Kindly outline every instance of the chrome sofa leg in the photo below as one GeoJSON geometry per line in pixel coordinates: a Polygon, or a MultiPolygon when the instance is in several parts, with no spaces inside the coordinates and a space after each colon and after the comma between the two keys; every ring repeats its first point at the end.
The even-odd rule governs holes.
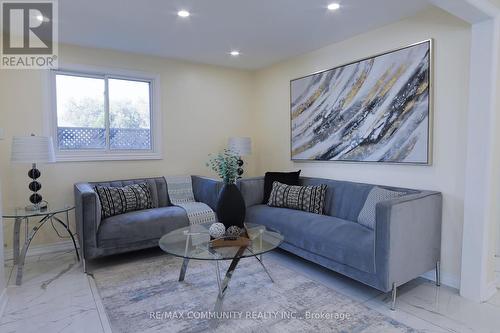
{"type": "Polygon", "coordinates": [[[436,264],[436,286],[441,286],[441,268],[440,261],[437,261],[436,264]]]}
{"type": "Polygon", "coordinates": [[[82,265],[83,271],[85,274],[89,274],[88,268],[88,264],[86,259],[84,258],[82,258],[82,265]]]}
{"type": "Polygon", "coordinates": [[[396,283],[393,283],[392,286],[392,295],[391,306],[390,308],[393,312],[395,309],[396,304],[397,290],[396,283]]]}

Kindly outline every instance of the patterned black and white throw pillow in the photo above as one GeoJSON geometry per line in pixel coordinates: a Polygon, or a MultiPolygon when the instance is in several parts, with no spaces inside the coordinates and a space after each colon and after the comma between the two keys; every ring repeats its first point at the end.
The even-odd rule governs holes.
{"type": "Polygon", "coordinates": [[[267,206],[295,209],[318,214],[324,214],[324,203],[327,189],[327,185],[323,184],[314,186],[306,186],[286,185],[276,181],[274,181],[272,189],[267,206]]]}
{"type": "Polygon", "coordinates": [[[151,192],[149,186],[145,183],[129,185],[122,187],[115,187],[95,186],[94,189],[98,195],[101,205],[101,215],[102,219],[112,216],[121,214],[132,211],[147,209],[153,208],[151,192]]]}

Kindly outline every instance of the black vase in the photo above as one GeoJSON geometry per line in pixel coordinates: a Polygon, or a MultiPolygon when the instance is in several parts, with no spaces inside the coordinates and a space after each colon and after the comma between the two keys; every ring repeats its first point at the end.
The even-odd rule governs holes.
{"type": "Polygon", "coordinates": [[[223,223],[226,229],[233,225],[238,227],[243,228],[245,219],[246,209],[244,200],[242,195],[238,188],[235,184],[225,184],[220,193],[219,194],[216,210],[219,222],[223,223]]]}

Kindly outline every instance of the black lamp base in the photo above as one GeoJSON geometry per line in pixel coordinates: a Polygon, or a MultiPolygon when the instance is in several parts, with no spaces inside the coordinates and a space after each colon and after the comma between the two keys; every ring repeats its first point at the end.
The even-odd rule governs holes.
{"type": "Polygon", "coordinates": [[[243,168],[244,162],[241,157],[240,157],[237,163],[238,163],[238,167],[237,171],[238,175],[238,178],[242,178],[242,176],[244,172],[243,168]]]}
{"type": "Polygon", "coordinates": [[[43,200],[42,196],[37,192],[42,189],[42,185],[36,180],[41,176],[41,172],[36,168],[36,164],[34,163],[31,168],[28,172],[28,175],[31,180],[30,185],[29,183],[29,188],[33,193],[30,195],[29,200],[32,204],[25,207],[26,211],[33,211],[45,209],[47,208],[47,203],[43,200]]]}

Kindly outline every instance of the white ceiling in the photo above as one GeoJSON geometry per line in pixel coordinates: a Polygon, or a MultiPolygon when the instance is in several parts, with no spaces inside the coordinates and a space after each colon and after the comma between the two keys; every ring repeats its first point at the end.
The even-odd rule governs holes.
{"type": "Polygon", "coordinates": [[[59,42],[181,59],[203,63],[248,69],[261,68],[290,57],[302,54],[412,15],[428,6],[427,0],[339,0],[342,9],[332,12],[326,10],[329,0],[59,0],[60,33],[59,42]],[[188,19],[179,18],[176,13],[181,9],[186,9],[192,13],[188,19]],[[238,49],[242,53],[240,57],[234,58],[226,54],[232,49],[238,49]]]}

